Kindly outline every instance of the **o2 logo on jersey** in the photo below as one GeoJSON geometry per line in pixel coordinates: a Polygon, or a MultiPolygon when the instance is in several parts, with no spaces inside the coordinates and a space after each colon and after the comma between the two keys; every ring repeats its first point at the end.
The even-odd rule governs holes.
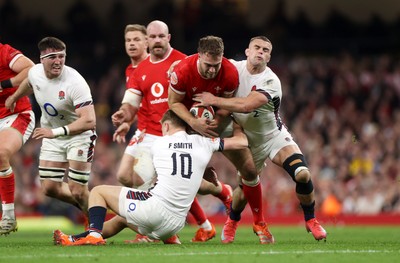
{"type": "Polygon", "coordinates": [[[158,82],[154,83],[151,87],[151,92],[154,97],[158,97],[162,96],[162,95],[164,92],[164,88],[162,84],[158,82]]]}
{"type": "Polygon", "coordinates": [[[135,210],[136,208],[136,204],[134,203],[130,203],[128,206],[128,212],[136,211],[135,210]]]}

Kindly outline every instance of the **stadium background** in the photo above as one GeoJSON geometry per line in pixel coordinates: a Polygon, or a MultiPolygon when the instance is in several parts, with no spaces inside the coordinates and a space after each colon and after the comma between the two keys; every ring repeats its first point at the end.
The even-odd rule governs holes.
{"type": "MultiPolygon", "coordinates": [[[[149,0],[145,1],[79,0],[50,1],[46,0],[0,0],[0,42],[11,44],[22,51],[35,62],[39,62],[36,44],[44,36],[53,35],[67,42],[67,64],[77,69],[89,81],[96,106],[98,139],[90,186],[101,184],[117,184],[115,176],[124,147],[112,142],[113,128],[109,117],[119,106],[124,90],[124,69],[129,62],[124,49],[123,29],[128,22],[145,24],[155,19],[163,20],[169,25],[172,36],[172,46],[188,54],[195,53],[198,39],[205,35],[213,34],[224,38],[226,58],[242,59],[249,39],[256,35],[266,35],[272,40],[274,47],[270,66],[281,79],[284,93],[281,116],[305,154],[314,178],[318,211],[323,220],[336,223],[342,220],[392,222],[400,223],[400,112],[399,107],[400,85],[399,38],[400,26],[400,3],[395,0],[284,1],[230,0],[149,0]]],[[[43,196],[38,186],[37,167],[40,143],[31,139],[13,159],[17,181],[16,208],[19,215],[65,215],[77,223],[81,214],[74,208],[43,196]]],[[[269,163],[262,176],[267,216],[279,222],[301,221],[292,181],[282,170],[269,163]]],[[[235,172],[232,165],[218,154],[211,160],[221,180],[236,187],[235,172]]],[[[216,219],[223,217],[224,207],[214,198],[206,195],[201,201],[208,214],[216,219]]]]}

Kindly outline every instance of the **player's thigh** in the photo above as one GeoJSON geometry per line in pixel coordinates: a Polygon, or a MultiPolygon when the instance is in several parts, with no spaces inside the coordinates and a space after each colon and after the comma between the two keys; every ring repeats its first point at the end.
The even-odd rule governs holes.
{"type": "Polygon", "coordinates": [[[9,128],[10,129],[6,129],[0,130],[0,153],[1,163],[6,162],[8,162],[9,158],[18,151],[22,147],[23,143],[22,137],[20,133],[17,130],[9,128]]]}
{"type": "Polygon", "coordinates": [[[257,176],[257,171],[250,151],[248,148],[240,150],[224,151],[223,153],[235,166],[245,180],[254,180],[257,176]]]}
{"type": "Polygon", "coordinates": [[[95,187],[91,190],[89,197],[89,207],[96,206],[106,206],[116,213],[119,214],[119,204],[120,194],[122,187],[120,186],[104,185],[100,185],[95,187]]]}

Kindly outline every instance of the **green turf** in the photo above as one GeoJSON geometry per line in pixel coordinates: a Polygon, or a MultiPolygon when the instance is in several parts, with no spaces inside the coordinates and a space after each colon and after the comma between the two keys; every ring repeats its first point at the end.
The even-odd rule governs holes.
{"type": "MultiPolygon", "coordinates": [[[[107,240],[108,244],[104,246],[68,247],[53,246],[51,224],[38,228],[36,223],[29,226],[25,224],[15,233],[0,237],[0,262],[8,262],[12,263],[23,262],[31,263],[42,262],[68,263],[85,262],[128,262],[132,263],[161,262],[188,263],[207,262],[229,263],[274,262],[322,262],[326,263],[351,262],[375,263],[392,262],[399,262],[400,254],[400,226],[381,226],[343,227],[327,226],[328,236],[327,242],[316,242],[309,233],[308,235],[303,226],[274,226],[270,228],[276,238],[276,245],[260,245],[250,226],[239,226],[234,244],[220,244],[220,236],[221,226],[217,227],[217,237],[206,243],[193,243],[189,242],[196,229],[190,226],[185,227],[179,234],[183,245],[145,244],[124,244],[123,240],[132,238],[134,234],[130,230],[125,230],[115,237],[107,240]]],[[[69,226],[62,222],[58,222],[64,226],[63,232],[70,234],[82,231],[82,227],[69,226]]]]}

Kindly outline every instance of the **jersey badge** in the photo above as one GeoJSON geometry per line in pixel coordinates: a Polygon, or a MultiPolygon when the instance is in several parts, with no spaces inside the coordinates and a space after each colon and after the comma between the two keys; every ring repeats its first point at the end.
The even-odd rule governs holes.
{"type": "Polygon", "coordinates": [[[170,81],[172,85],[176,85],[178,82],[178,78],[175,72],[172,72],[170,77],[170,81]]]}
{"type": "Polygon", "coordinates": [[[221,90],[222,89],[218,86],[214,88],[216,89],[215,90],[217,94],[219,94],[221,90]]]}
{"type": "Polygon", "coordinates": [[[197,89],[197,87],[192,87],[193,94],[194,93],[195,93],[197,89]]]}
{"type": "Polygon", "coordinates": [[[78,155],[80,158],[83,154],[83,150],[79,149],[78,151],[78,155]]]}
{"type": "Polygon", "coordinates": [[[59,91],[59,96],[58,94],[59,100],[65,100],[65,92],[63,91],[59,91]]]}
{"type": "Polygon", "coordinates": [[[146,75],[143,75],[142,77],[142,81],[144,81],[146,79],[146,75]]]}
{"type": "Polygon", "coordinates": [[[40,87],[36,85],[35,86],[36,90],[40,91],[40,87]]]}

